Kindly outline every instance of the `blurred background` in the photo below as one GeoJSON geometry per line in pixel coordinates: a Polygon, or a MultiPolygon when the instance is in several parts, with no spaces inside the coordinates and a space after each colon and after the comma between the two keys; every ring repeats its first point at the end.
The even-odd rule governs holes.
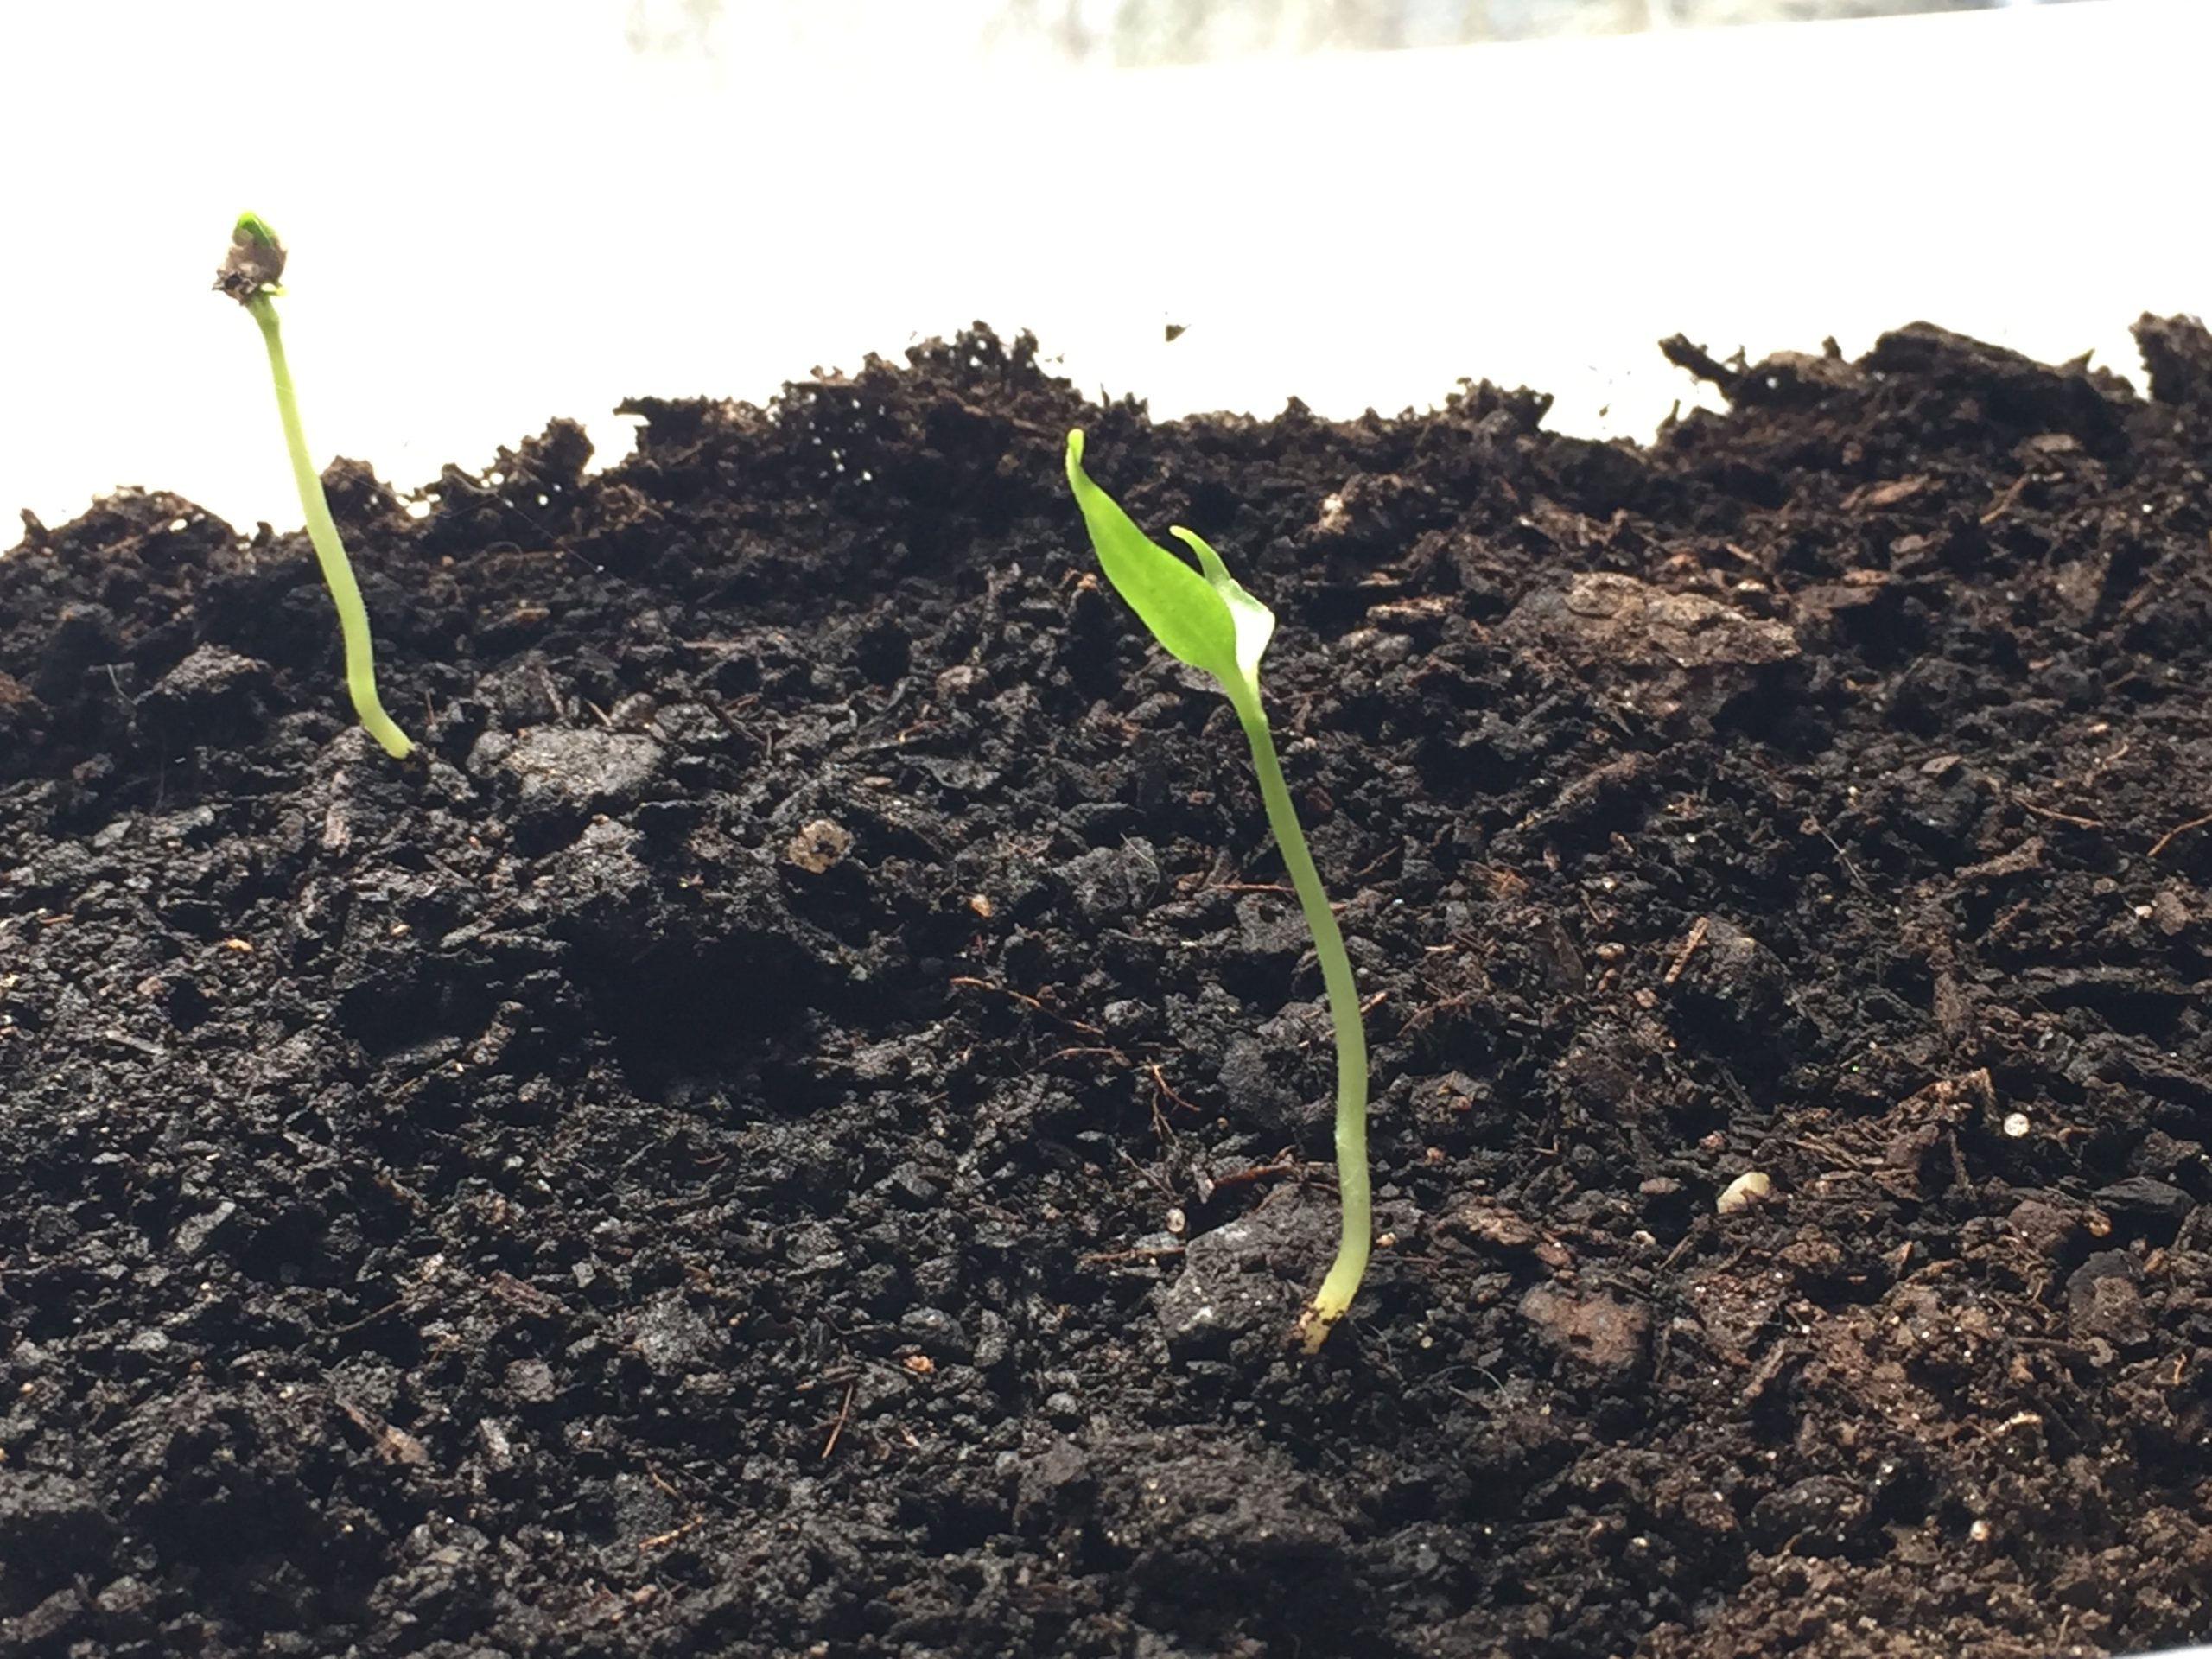
{"type": "Polygon", "coordinates": [[[1660,358],[1654,342],[1679,330],[1716,353],[1866,348],[1882,329],[1922,317],[2055,360],[2081,355],[2135,374],[2127,326],[2140,311],[2203,311],[2212,290],[2202,70],[2212,56],[2212,3],[2185,0],[1993,5],[1900,0],[384,0],[256,8],[184,0],[26,3],[0,7],[5,307],[0,346],[0,544],[22,506],[58,524],[118,484],[173,489],[245,527],[298,524],[257,333],[209,284],[237,213],[261,212],[292,250],[283,314],[312,448],[363,459],[405,489],[573,415],[613,458],[629,441],[613,406],[632,393],[769,398],[782,383],[966,325],[1035,330],[1047,358],[1088,391],[1143,396],[1160,416],[1221,408],[1270,415],[1294,394],[1328,416],[1433,405],[1467,376],[1554,391],[1557,429],[1646,438],[1671,409],[1710,395],[1660,358]]]}
{"type": "MultiPolygon", "coordinates": [[[[1122,67],[1200,63],[1255,54],[1354,50],[1388,50],[1734,24],[1885,16],[2066,3],[2073,0],[944,0],[918,8],[910,2],[903,10],[925,11],[937,29],[969,34],[984,51],[1037,50],[1075,62],[1109,62],[1122,67]]],[[[712,51],[717,27],[734,20],[747,27],[835,41],[864,20],[889,17],[902,9],[893,0],[777,0],[748,5],[736,0],[632,0],[628,38],[639,49],[712,51]]]]}

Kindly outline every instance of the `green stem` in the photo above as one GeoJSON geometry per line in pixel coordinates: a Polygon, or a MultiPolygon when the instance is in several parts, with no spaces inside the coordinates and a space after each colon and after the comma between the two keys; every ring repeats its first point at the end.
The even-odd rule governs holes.
{"type": "Polygon", "coordinates": [[[1264,712],[1255,696],[1226,687],[1249,745],[1266,814],[1315,944],[1334,1033],[1338,1071],[1335,1140],[1341,1207],[1341,1240],[1334,1262],[1299,1322],[1298,1333],[1307,1353],[1316,1352],[1350,1306],[1368,1266],[1372,1238],[1371,1197],[1367,1145],[1368,1058],[1362,1018],[1350,957],[1294,809],[1264,712]]]}
{"type": "Polygon", "coordinates": [[[368,617],[354,575],[328,507],[319,474],[312,465],[295,397],[272,297],[265,292],[253,295],[245,303],[259,327],[266,346],[290,461],[310,540],[340,621],[347,689],[360,724],[393,758],[404,759],[415,746],[385,713],[378,694],[368,617]]]}

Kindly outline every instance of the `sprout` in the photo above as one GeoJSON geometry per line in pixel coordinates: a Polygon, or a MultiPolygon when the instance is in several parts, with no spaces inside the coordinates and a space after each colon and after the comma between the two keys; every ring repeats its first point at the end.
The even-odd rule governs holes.
{"type": "Polygon", "coordinates": [[[1366,1135],[1369,1060],[1351,962],[1292,805],[1265,715],[1257,677],[1260,661],[1274,630],[1274,615],[1231,577],[1213,549],[1187,528],[1171,530],[1197,556],[1198,570],[1146,536],[1122,508],[1094,484],[1082,468],[1084,435],[1079,429],[1068,435],[1065,473],[1108,579],[1161,645],[1174,657],[1213,676],[1233,708],[1247,738],[1267,817],[1315,944],[1334,1033],[1338,1065],[1335,1137],[1342,1219],[1339,1250],[1325,1280],[1300,1318],[1295,1335],[1311,1355],[1346,1313],[1364,1274],[1371,1245],[1371,1211],[1366,1135]]]}
{"type": "Polygon", "coordinates": [[[264,339],[290,461],[309,537],[340,621],[348,691],[360,724],[394,758],[405,759],[414,745],[385,713],[377,692],[368,616],[355,577],[331,515],[319,475],[312,466],[290,379],[274,303],[287,256],[274,232],[257,215],[247,212],[236,221],[231,246],[213,286],[238,302],[254,317],[264,339]]]}

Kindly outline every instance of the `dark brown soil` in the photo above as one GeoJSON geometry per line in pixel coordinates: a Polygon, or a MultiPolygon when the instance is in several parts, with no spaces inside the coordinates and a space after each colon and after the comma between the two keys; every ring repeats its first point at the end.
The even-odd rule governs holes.
{"type": "Polygon", "coordinates": [[[329,606],[301,537],[239,536],[173,496],[124,493],[0,560],[0,1647],[21,1655],[1603,1656],[2023,1656],[2141,1648],[2205,1633],[2212,1565],[2212,1046],[2204,995],[2212,961],[2212,340],[2189,321],[2145,321],[2153,397],[1915,325],[1852,364],[1829,354],[1729,368],[1673,341],[1734,398],[1636,449],[1547,435],[1543,397],[1480,386],[1401,419],[1151,422],[1132,404],[1099,409],[984,331],[752,407],[644,400],[640,454],[601,476],[566,422],[473,476],[451,469],[415,518],[359,465],[329,477],[379,631],[386,698],[425,760],[391,763],[347,721],[329,606]],[[1084,423],[1093,473],[1148,525],[1192,524],[1282,616],[1269,687],[1288,771],[1373,1006],[1380,1223],[1389,1233],[1351,1322],[1310,1363],[1281,1341],[1331,1243],[1330,1052],[1316,972],[1223,702],[1162,658],[1098,581],[1059,474],[1063,432],[1084,423]],[[1719,1214],[1722,1190],[1757,1171],[1770,1198],[1719,1214]]]}

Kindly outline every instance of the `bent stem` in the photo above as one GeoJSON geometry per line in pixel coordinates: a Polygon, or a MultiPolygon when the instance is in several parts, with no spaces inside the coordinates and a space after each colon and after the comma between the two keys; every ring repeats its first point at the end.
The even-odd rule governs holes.
{"type": "Polygon", "coordinates": [[[1339,928],[1295,814],[1263,709],[1256,698],[1238,690],[1230,690],[1230,699],[1250,748],[1263,806],[1313,938],[1324,982],[1335,1042],[1338,1077],[1334,1137],[1341,1206],[1340,1243],[1332,1265],[1299,1320],[1294,1334],[1308,1355],[1317,1352],[1335,1325],[1344,1318],[1363,1280],[1370,1255],[1372,1231],[1371,1199],[1367,1146],[1368,1061],[1363,1020],[1350,959],[1339,928]]]}
{"type": "Polygon", "coordinates": [[[259,327],[265,342],[289,458],[311,543],[340,618],[348,692],[360,724],[393,758],[405,759],[415,746],[383,709],[377,689],[372,639],[365,607],[309,454],[299,415],[272,296],[262,290],[242,301],[259,327]]]}

